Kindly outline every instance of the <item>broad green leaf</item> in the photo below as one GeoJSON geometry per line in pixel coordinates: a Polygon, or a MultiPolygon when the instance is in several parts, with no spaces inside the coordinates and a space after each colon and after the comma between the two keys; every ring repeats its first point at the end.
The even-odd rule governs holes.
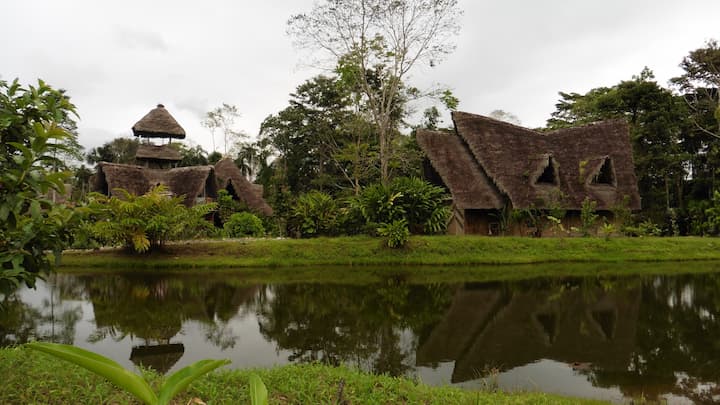
{"type": "Polygon", "coordinates": [[[114,384],[130,393],[142,401],[149,405],[156,405],[158,400],[157,397],[145,380],[139,376],[130,372],[112,360],[92,352],[73,346],[60,344],[35,342],[25,345],[32,349],[44,352],[82,367],[109,380],[114,384]]]}
{"type": "Polygon", "coordinates": [[[157,405],[166,405],[178,393],[183,390],[196,379],[215,369],[225,365],[230,364],[230,360],[201,360],[182,369],[172,374],[160,388],[157,405]]]}
{"type": "Polygon", "coordinates": [[[251,403],[253,405],[268,405],[268,393],[266,387],[260,378],[260,377],[255,374],[251,374],[249,377],[249,388],[251,403]]]}

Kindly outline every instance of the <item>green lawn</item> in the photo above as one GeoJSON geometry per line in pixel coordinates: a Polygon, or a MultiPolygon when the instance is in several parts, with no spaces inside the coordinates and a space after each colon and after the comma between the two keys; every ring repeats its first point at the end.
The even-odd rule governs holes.
{"type": "Polygon", "coordinates": [[[243,273],[249,278],[267,281],[300,280],[333,281],[341,271],[343,280],[371,281],[375,278],[399,273],[407,274],[416,281],[486,280],[527,278],[541,276],[649,274],[708,272],[720,270],[720,238],[683,237],[679,238],[542,238],[505,238],[441,236],[414,236],[406,248],[397,250],[385,247],[380,239],[365,237],[300,239],[257,239],[223,241],[217,240],[180,242],[168,245],[163,251],[146,254],[131,254],[119,249],[107,249],[96,251],[70,251],[63,254],[60,272],[86,272],[140,270],[153,269],[169,272],[206,271],[243,273]]]}

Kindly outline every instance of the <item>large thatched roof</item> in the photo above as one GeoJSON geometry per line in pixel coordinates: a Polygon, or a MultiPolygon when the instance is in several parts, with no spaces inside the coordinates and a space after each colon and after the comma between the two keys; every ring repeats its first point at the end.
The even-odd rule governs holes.
{"type": "Polygon", "coordinates": [[[186,135],[185,131],[163,106],[162,104],[158,104],[157,107],[152,110],[136,123],[132,128],[134,135],[140,137],[171,138],[184,139],[186,135]]]}
{"type": "Polygon", "coordinates": [[[427,131],[418,131],[418,142],[428,156],[433,166],[450,190],[456,203],[463,208],[496,209],[502,206],[501,194],[516,208],[548,208],[559,206],[569,209],[580,209],[585,197],[597,202],[597,209],[608,210],[618,205],[627,196],[630,200],[629,209],[640,209],[640,202],[627,124],[620,120],[605,121],[581,127],[559,130],[545,134],[479,115],[457,112],[452,114],[457,133],[449,134],[427,131]]]}
{"type": "Polygon", "coordinates": [[[98,171],[93,186],[93,190],[110,195],[114,195],[117,188],[123,188],[135,195],[141,195],[158,185],[165,185],[174,195],[185,196],[184,205],[191,206],[195,204],[195,197],[204,196],[215,198],[217,194],[217,184],[215,176],[215,170],[213,166],[199,166],[175,168],[167,170],[163,169],[150,169],[135,165],[117,164],[103,162],[98,165],[98,171]]]}
{"type": "Polygon", "coordinates": [[[218,180],[219,187],[225,189],[231,187],[237,198],[245,203],[252,210],[263,214],[269,217],[273,213],[272,209],[262,197],[262,186],[255,185],[249,182],[242,174],[240,170],[230,158],[224,158],[215,164],[215,170],[218,180]]]}
{"type": "Polygon", "coordinates": [[[179,161],[183,159],[179,151],[168,145],[139,144],[135,157],[139,160],[151,160],[174,161],[179,161]]]}

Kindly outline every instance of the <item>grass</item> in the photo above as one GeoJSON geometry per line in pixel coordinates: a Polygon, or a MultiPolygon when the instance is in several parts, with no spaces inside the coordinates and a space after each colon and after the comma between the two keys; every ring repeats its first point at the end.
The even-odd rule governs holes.
{"type": "Polygon", "coordinates": [[[300,239],[276,239],[188,241],[167,245],[163,252],[134,255],[119,249],[107,249],[96,251],[71,251],[63,254],[61,272],[108,272],[152,269],[167,272],[182,272],[196,270],[242,274],[250,281],[333,281],[342,270],[344,281],[359,279],[364,282],[393,275],[400,275],[416,281],[452,280],[475,281],[506,279],[520,279],[541,276],[649,274],[720,271],[720,238],[683,237],[679,238],[550,238],[545,239],[508,237],[504,238],[440,236],[419,236],[412,239],[405,249],[391,249],[383,246],[381,240],[367,237],[300,239]]]}
{"type": "MultiPolygon", "coordinates": [[[[290,365],[271,369],[219,371],[200,379],[176,399],[175,404],[188,404],[194,398],[199,398],[209,404],[250,404],[246,383],[251,373],[257,373],[267,386],[271,404],[336,404],[343,400],[348,404],[393,404],[397,403],[446,404],[598,404],[603,402],[564,397],[540,393],[493,393],[468,391],[452,387],[431,387],[408,379],[383,376],[375,376],[341,367],[331,367],[319,365],[290,365]]],[[[67,404],[134,404],[131,398],[103,379],[78,367],[46,355],[21,348],[0,349],[0,376],[4,376],[0,388],[0,401],[4,403],[67,404]]],[[[152,383],[157,384],[161,377],[153,373],[145,373],[152,383]]]]}

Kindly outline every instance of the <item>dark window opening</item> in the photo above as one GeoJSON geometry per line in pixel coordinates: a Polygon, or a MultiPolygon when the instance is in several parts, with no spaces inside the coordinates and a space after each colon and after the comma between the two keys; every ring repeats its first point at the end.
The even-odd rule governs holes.
{"type": "Polygon", "coordinates": [[[600,184],[613,185],[615,184],[615,180],[613,172],[612,161],[610,158],[606,158],[598,173],[593,179],[592,184],[600,184]]]}
{"type": "Polygon", "coordinates": [[[555,167],[554,161],[552,157],[548,157],[548,163],[542,173],[535,182],[538,184],[549,184],[556,185],[558,184],[555,167]]]}

